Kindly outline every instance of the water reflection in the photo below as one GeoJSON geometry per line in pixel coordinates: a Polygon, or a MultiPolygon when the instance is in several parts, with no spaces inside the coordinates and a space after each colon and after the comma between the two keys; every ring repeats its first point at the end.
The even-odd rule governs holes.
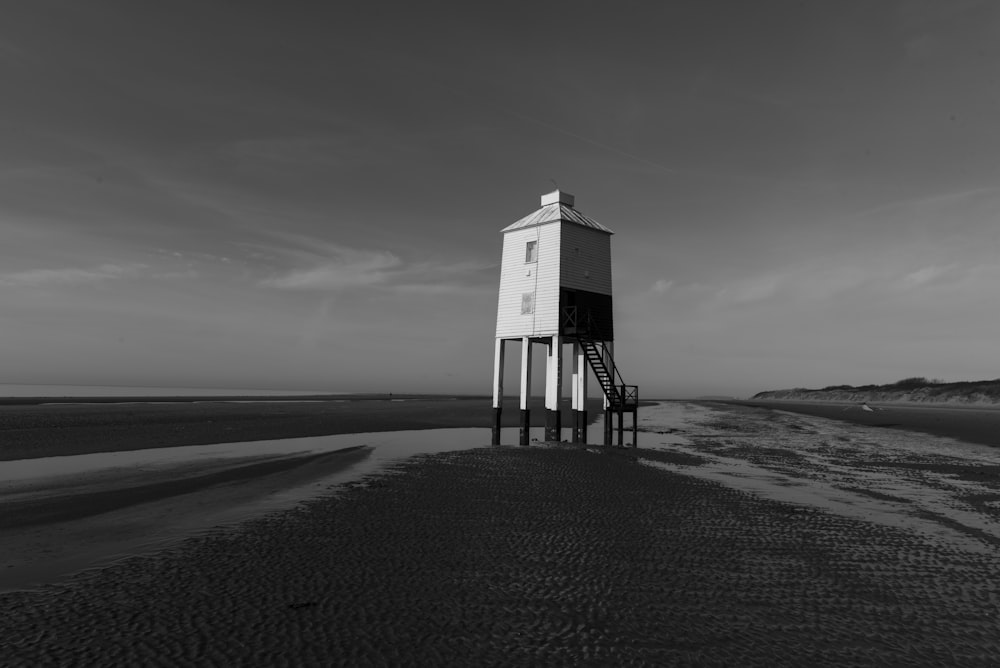
{"type": "MultiPolygon", "coordinates": [[[[4,462],[0,475],[0,511],[8,517],[7,528],[0,529],[0,591],[26,588],[58,581],[84,569],[98,567],[122,558],[174,545],[187,537],[287,508],[384,468],[387,464],[410,456],[490,446],[490,429],[456,428],[354,434],[114,452],[4,462]],[[93,498],[111,494],[123,504],[109,511],[93,505],[93,498]],[[10,519],[20,512],[42,518],[29,526],[13,527],[10,519]],[[71,521],[57,521],[69,507],[76,517],[71,521]],[[84,506],[89,502],[97,510],[89,514],[84,506]]],[[[518,429],[502,429],[501,441],[505,446],[518,444],[518,429]]],[[[531,439],[544,439],[544,428],[531,429],[531,439]]],[[[591,437],[602,434],[600,423],[590,428],[591,437]]]]}

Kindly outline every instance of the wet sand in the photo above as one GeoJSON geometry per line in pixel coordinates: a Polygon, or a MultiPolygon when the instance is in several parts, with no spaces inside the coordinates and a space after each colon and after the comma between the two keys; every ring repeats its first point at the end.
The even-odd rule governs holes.
{"type": "MultiPolygon", "coordinates": [[[[490,427],[494,416],[489,398],[463,397],[380,397],[357,396],[311,401],[296,401],[285,398],[269,401],[225,402],[216,398],[191,400],[108,403],[65,403],[0,405],[0,461],[29,458],[127,450],[385,431],[461,427],[490,427]]],[[[519,417],[517,400],[507,399],[502,415],[504,427],[518,427],[519,417]]],[[[539,398],[530,402],[532,426],[544,426],[544,406],[539,398]]],[[[601,403],[594,401],[590,409],[591,417],[597,417],[601,403]]],[[[565,425],[571,425],[568,405],[563,411],[565,425]]]]}
{"type": "MultiPolygon", "coordinates": [[[[62,582],[79,570],[106,566],[125,557],[175,545],[185,537],[290,507],[331,487],[381,469],[387,461],[411,455],[487,445],[493,416],[488,399],[449,397],[341,397],[310,401],[287,398],[231,402],[213,398],[67,403],[17,403],[0,406],[0,568],[0,592],[62,582]]],[[[504,424],[518,425],[517,401],[506,401],[504,424]]],[[[532,421],[540,425],[545,416],[537,400],[532,421]]],[[[507,426],[505,442],[515,443],[517,426],[507,426]]],[[[539,426],[532,435],[541,438],[539,426]]]]}
{"type": "Polygon", "coordinates": [[[152,503],[170,498],[193,494],[218,486],[238,484],[246,481],[285,475],[297,469],[338,470],[369,455],[368,449],[357,445],[334,452],[293,456],[257,457],[235,460],[204,461],[155,470],[138,470],[134,472],[113,470],[108,474],[91,476],[63,476],[55,480],[43,479],[43,485],[19,493],[0,496],[3,513],[0,517],[0,531],[49,523],[74,521],[118,510],[126,507],[152,503]]]}
{"type": "Polygon", "coordinates": [[[673,663],[729,665],[851,665],[895,663],[989,665],[999,653],[997,617],[999,568],[996,559],[923,543],[907,532],[760,499],[707,482],[638,465],[627,454],[562,449],[501,448],[427,456],[293,512],[249,523],[239,532],[195,539],[179,549],[100,571],[66,588],[3,596],[2,653],[9,665],[136,665],[140,664],[301,665],[408,663],[414,665],[673,663]]]}
{"type": "Polygon", "coordinates": [[[375,665],[590,664],[717,665],[994,665],[1000,650],[1000,543],[996,452],[892,430],[829,427],[831,423],[746,407],[678,408],[693,418],[658,420],[647,410],[638,450],[536,446],[485,448],[415,457],[288,511],[188,540],[181,546],[81,575],[68,584],[0,595],[0,655],[8,665],[375,665]],[[875,436],[892,433],[899,437],[886,448],[875,436]]]}
{"type": "Polygon", "coordinates": [[[922,432],[1000,448],[1000,407],[958,406],[951,405],[871,403],[872,412],[862,410],[858,403],[831,402],[749,400],[717,402],[732,405],[738,405],[799,413],[881,428],[922,432]]]}

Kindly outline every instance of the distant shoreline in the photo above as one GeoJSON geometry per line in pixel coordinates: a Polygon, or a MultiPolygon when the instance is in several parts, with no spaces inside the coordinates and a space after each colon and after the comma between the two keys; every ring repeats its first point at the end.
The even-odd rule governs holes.
{"type": "Polygon", "coordinates": [[[254,402],[266,403],[271,402],[346,402],[369,401],[406,401],[421,400],[434,401],[466,399],[479,400],[490,399],[485,395],[481,395],[364,393],[346,394],[318,394],[248,394],[215,395],[211,394],[146,395],[50,395],[28,396],[0,396],[0,406],[24,406],[58,404],[102,404],[147,403],[254,402]]]}
{"type": "MultiPolygon", "coordinates": [[[[90,396],[74,402],[49,398],[18,398],[9,403],[0,400],[0,461],[32,458],[180,446],[283,439],[341,434],[447,428],[491,427],[495,416],[489,397],[460,397],[452,395],[358,395],[342,395],[315,400],[303,396],[266,398],[186,397],[173,398],[105,397],[101,402],[90,396]]],[[[502,427],[519,427],[518,400],[506,397],[502,414],[502,427]]],[[[544,398],[538,397],[529,401],[531,427],[545,425],[544,398]]],[[[600,399],[588,400],[589,420],[594,421],[602,414],[600,399]]],[[[563,426],[572,424],[568,399],[562,409],[563,426]]]]}
{"type": "Polygon", "coordinates": [[[804,399],[782,398],[752,398],[750,399],[731,399],[691,400],[698,402],[708,401],[721,403],[773,405],[774,404],[832,406],[843,408],[857,407],[863,404],[868,404],[872,406],[924,409],[933,410],[939,409],[952,410],[965,410],[1000,411],[1000,403],[965,403],[938,401],[917,401],[866,399],[853,400],[808,398],[804,399]]]}
{"type": "Polygon", "coordinates": [[[1000,406],[959,405],[938,403],[912,403],[870,402],[871,411],[863,410],[859,402],[756,399],[707,402],[703,403],[720,403],[754,409],[785,411],[875,427],[920,432],[993,447],[1000,447],[1000,406]]]}

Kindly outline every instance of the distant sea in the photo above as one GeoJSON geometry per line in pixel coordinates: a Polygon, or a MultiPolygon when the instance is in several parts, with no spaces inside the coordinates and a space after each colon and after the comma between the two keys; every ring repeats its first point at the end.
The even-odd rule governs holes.
{"type": "Polygon", "coordinates": [[[286,390],[215,388],[157,387],[77,385],[15,384],[0,384],[0,398],[29,397],[120,397],[223,396],[284,396],[307,395],[331,395],[344,393],[315,390],[304,390],[300,391],[286,390]]]}

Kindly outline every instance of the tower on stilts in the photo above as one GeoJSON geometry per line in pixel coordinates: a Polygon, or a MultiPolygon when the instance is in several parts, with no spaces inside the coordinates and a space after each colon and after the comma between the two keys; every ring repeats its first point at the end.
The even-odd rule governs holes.
{"type": "Polygon", "coordinates": [[[494,420],[493,443],[499,445],[503,395],[503,374],[507,341],[521,342],[520,405],[520,444],[528,445],[530,420],[529,405],[533,346],[542,345],[545,351],[545,440],[561,440],[562,427],[560,409],[564,347],[571,346],[572,442],[587,443],[587,392],[590,371],[602,390],[605,415],[604,444],[611,446],[616,416],[619,446],[624,444],[624,414],[632,413],[633,446],[637,436],[638,387],[625,384],[613,358],[614,334],[610,237],[613,231],[576,210],[574,196],[558,190],[541,196],[541,208],[502,230],[503,240],[495,346],[493,393],[494,420]]]}

